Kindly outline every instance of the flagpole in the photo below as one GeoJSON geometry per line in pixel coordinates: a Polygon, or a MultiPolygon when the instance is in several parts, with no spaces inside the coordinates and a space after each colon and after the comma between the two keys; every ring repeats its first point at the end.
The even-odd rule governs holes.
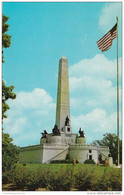
{"type": "Polygon", "coordinates": [[[116,17],[117,21],[117,165],[119,165],[119,70],[118,55],[118,16],[116,17]]]}

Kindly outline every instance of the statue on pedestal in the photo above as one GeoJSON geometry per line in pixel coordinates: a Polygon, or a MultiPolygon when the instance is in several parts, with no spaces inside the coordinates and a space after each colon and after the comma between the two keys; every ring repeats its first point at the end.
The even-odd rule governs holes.
{"type": "Polygon", "coordinates": [[[79,132],[80,136],[78,137],[86,137],[84,135],[84,131],[80,130],[82,129],[80,127],[79,132]]]}
{"type": "Polygon", "coordinates": [[[60,130],[59,130],[57,125],[55,124],[54,128],[52,130],[53,135],[60,135],[60,130]]]}
{"type": "Polygon", "coordinates": [[[69,122],[70,120],[68,116],[67,115],[65,122],[65,126],[70,126],[69,122]]]}
{"type": "Polygon", "coordinates": [[[47,133],[48,134],[46,130],[43,130],[45,131],[40,134],[42,134],[42,138],[46,138],[47,133]]]}

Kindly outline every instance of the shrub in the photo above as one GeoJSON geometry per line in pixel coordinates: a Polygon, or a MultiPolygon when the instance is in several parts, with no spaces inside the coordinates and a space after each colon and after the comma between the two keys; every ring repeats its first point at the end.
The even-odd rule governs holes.
{"type": "Polygon", "coordinates": [[[84,164],[95,164],[95,161],[94,160],[90,160],[88,159],[84,161],[84,164]]]}
{"type": "Polygon", "coordinates": [[[91,190],[94,191],[102,191],[100,188],[99,184],[101,183],[102,178],[103,177],[96,174],[92,180],[91,185],[91,190]]]}
{"type": "Polygon", "coordinates": [[[92,182],[92,190],[95,191],[121,191],[122,189],[122,179],[121,175],[120,170],[116,170],[112,169],[112,171],[107,171],[107,170],[106,168],[103,175],[98,177],[99,176],[95,176],[98,178],[95,178],[92,182]]]}
{"type": "MultiPolygon", "coordinates": [[[[94,166],[83,166],[86,168],[81,168],[77,169],[78,165],[75,169],[73,165],[60,166],[62,167],[56,171],[51,169],[52,165],[50,165],[47,169],[39,168],[35,170],[30,169],[28,166],[25,166],[18,164],[13,172],[13,176],[10,172],[5,173],[10,175],[10,180],[11,182],[13,178],[14,183],[18,186],[17,187],[22,189],[25,188],[28,190],[33,191],[37,189],[39,187],[44,187],[51,191],[68,191],[73,187],[77,189],[77,190],[84,191],[90,190],[95,191],[118,191],[122,190],[122,180],[121,169],[114,169],[109,167],[103,168],[102,167],[102,172],[98,173],[96,169],[100,171],[101,167],[97,167],[94,170],[94,166]]],[[[5,174],[3,178],[6,183],[6,175],[5,174]]]]}
{"type": "Polygon", "coordinates": [[[29,191],[36,191],[34,190],[38,189],[39,185],[40,185],[40,181],[39,174],[37,171],[32,170],[28,171],[30,170],[27,170],[27,177],[26,182],[26,186],[29,191]]]}
{"type": "Polygon", "coordinates": [[[93,191],[107,191],[112,190],[108,187],[111,186],[109,184],[109,180],[110,172],[108,168],[105,168],[103,173],[99,175],[97,173],[95,176],[94,180],[92,180],[92,184],[91,187],[93,191]]]}
{"type": "Polygon", "coordinates": [[[93,181],[91,186],[92,190],[97,191],[108,191],[109,185],[109,177],[108,179],[107,175],[102,175],[104,176],[100,176],[96,179],[93,180],[95,181],[93,181]]]}
{"type": "Polygon", "coordinates": [[[99,153],[98,159],[100,162],[100,164],[105,164],[105,160],[102,159],[102,155],[100,154],[99,153]]]}
{"type": "Polygon", "coordinates": [[[2,184],[6,184],[14,182],[13,181],[13,169],[12,169],[9,171],[3,172],[2,175],[2,184]]]}
{"type": "Polygon", "coordinates": [[[20,165],[18,165],[14,171],[14,182],[17,186],[18,188],[22,189],[27,188],[27,190],[32,191],[36,190],[39,187],[46,187],[48,182],[47,181],[49,177],[49,170],[46,171],[41,169],[42,168],[35,170],[29,169],[24,166],[20,165]]]}
{"type": "Polygon", "coordinates": [[[44,170],[40,168],[37,170],[39,177],[39,187],[47,187],[48,183],[48,179],[50,176],[51,172],[50,172],[48,168],[48,170],[44,170]]]}
{"type": "Polygon", "coordinates": [[[79,169],[76,175],[75,173],[75,187],[80,191],[86,191],[90,189],[91,189],[92,180],[94,175],[93,176],[94,171],[93,170],[89,171],[88,170],[88,169],[83,170],[82,168],[80,171],[79,169]]]}
{"type": "Polygon", "coordinates": [[[76,188],[80,191],[85,191],[89,190],[96,191],[120,191],[122,189],[122,185],[121,174],[119,171],[113,169],[110,171],[107,167],[104,171],[104,173],[99,175],[100,174],[95,174],[93,169],[89,170],[88,169],[84,170],[82,169],[77,171],[77,174],[75,174],[75,188],[76,188]]]}
{"type": "Polygon", "coordinates": [[[67,168],[62,169],[56,172],[50,174],[48,180],[47,189],[51,191],[70,191],[71,188],[73,184],[73,174],[72,176],[73,172],[72,169],[67,167],[67,168]]]}
{"type": "Polygon", "coordinates": [[[69,152],[68,154],[67,152],[66,159],[67,160],[71,159],[70,158],[69,152]]]}
{"type": "Polygon", "coordinates": [[[122,189],[122,175],[120,171],[121,170],[115,170],[117,171],[114,170],[110,172],[109,175],[109,186],[112,190],[113,191],[121,191],[122,189]]]}
{"type": "MultiPolygon", "coordinates": [[[[73,164],[73,160],[67,159],[63,160],[53,160],[49,163],[54,164],[73,164]]],[[[76,162],[77,165],[79,163],[77,159],[76,162]]]]}
{"type": "Polygon", "coordinates": [[[73,163],[72,160],[67,160],[69,159],[65,160],[53,160],[49,163],[55,164],[53,163],[58,164],[72,164],[73,163]]]}
{"type": "Polygon", "coordinates": [[[26,167],[19,165],[15,168],[14,173],[14,179],[13,177],[14,182],[17,186],[19,188],[23,189],[26,185],[26,181],[28,177],[27,176],[27,172],[26,167]]]}

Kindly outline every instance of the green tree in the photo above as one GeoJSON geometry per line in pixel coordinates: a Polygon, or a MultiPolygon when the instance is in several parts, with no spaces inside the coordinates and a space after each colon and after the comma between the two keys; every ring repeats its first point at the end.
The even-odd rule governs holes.
{"type": "Polygon", "coordinates": [[[4,81],[2,79],[2,119],[7,118],[7,115],[4,113],[10,108],[9,105],[5,102],[9,99],[15,99],[16,98],[16,94],[13,92],[14,86],[10,86],[8,87],[6,86],[4,81]]]}
{"type": "MultiPolygon", "coordinates": [[[[4,81],[2,79],[2,119],[7,118],[7,115],[4,113],[9,109],[9,105],[5,102],[9,99],[14,99],[16,98],[16,94],[13,92],[14,86],[10,86],[8,87],[6,86],[4,81]]],[[[3,64],[5,61],[3,59],[4,59],[3,52],[3,48],[7,48],[10,47],[11,41],[11,36],[6,33],[8,31],[9,25],[6,23],[8,20],[10,18],[4,15],[2,16],[2,60],[3,64]]]]}
{"type": "MultiPolygon", "coordinates": [[[[114,163],[116,162],[117,158],[117,145],[118,141],[116,140],[118,140],[116,134],[107,133],[102,136],[104,136],[102,140],[97,140],[93,141],[93,144],[101,146],[109,146],[110,152],[110,153],[113,158],[114,163]]],[[[120,163],[122,163],[122,140],[119,140],[120,156],[120,163]]]]}
{"type": "Polygon", "coordinates": [[[14,140],[11,138],[10,138],[9,134],[6,134],[2,132],[2,171],[4,172],[8,171],[14,167],[14,165],[18,160],[19,148],[11,142],[14,140]]]}
{"type": "Polygon", "coordinates": [[[5,62],[4,59],[3,52],[3,48],[7,48],[10,47],[11,41],[11,36],[6,33],[8,31],[9,25],[5,23],[8,21],[9,17],[6,17],[4,14],[2,17],[2,62],[4,63],[5,62]]]}
{"type": "MultiPolygon", "coordinates": [[[[19,149],[17,146],[12,143],[13,139],[11,138],[10,138],[9,134],[2,132],[2,177],[3,183],[5,183],[9,180],[8,178],[9,176],[8,171],[11,172],[11,171],[18,159],[19,149]]],[[[7,118],[6,112],[9,108],[9,105],[6,103],[8,99],[14,99],[16,98],[16,94],[13,92],[14,86],[6,86],[5,82],[2,79],[2,123],[4,118],[7,118]]],[[[10,46],[11,42],[11,36],[6,33],[8,30],[9,25],[7,24],[6,23],[9,18],[4,15],[3,14],[2,20],[2,60],[3,64],[5,62],[3,59],[4,59],[3,52],[3,48],[7,48],[10,46]]]]}

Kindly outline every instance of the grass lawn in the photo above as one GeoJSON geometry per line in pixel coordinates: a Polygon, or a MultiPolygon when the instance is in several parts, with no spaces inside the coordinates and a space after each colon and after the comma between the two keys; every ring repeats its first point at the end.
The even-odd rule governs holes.
{"type": "MultiPolygon", "coordinates": [[[[56,172],[60,170],[68,167],[69,169],[69,166],[71,170],[71,168],[73,169],[73,173],[77,174],[75,173],[78,172],[83,169],[84,170],[88,169],[90,171],[94,170],[94,171],[97,175],[101,175],[104,174],[105,170],[107,172],[112,170],[116,170],[118,173],[118,171],[120,172],[123,170],[121,169],[116,169],[112,167],[106,166],[108,167],[104,166],[100,166],[89,164],[75,164],[77,165],[69,164],[26,164],[26,168],[32,170],[30,169],[36,170],[42,168],[42,169],[51,171],[56,172]]],[[[21,164],[19,164],[19,166],[24,166],[21,164]]]]}

